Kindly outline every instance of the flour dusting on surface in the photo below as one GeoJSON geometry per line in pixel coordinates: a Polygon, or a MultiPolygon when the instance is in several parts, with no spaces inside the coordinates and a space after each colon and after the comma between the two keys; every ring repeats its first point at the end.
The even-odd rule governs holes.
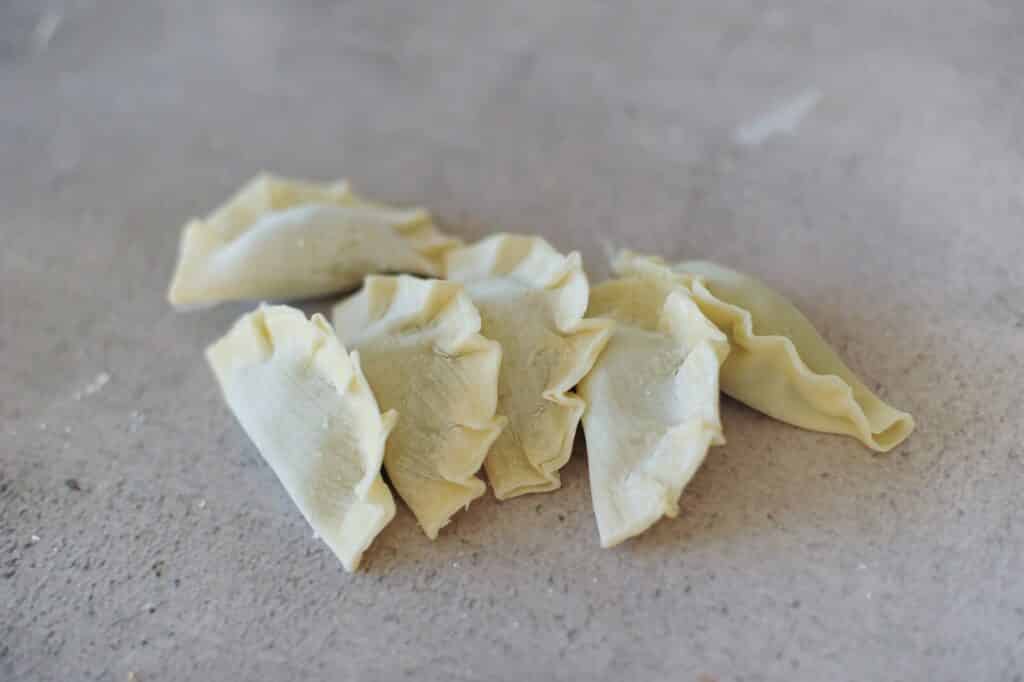
{"type": "Polygon", "coordinates": [[[99,373],[91,382],[82,389],[73,394],[75,401],[80,400],[84,397],[90,396],[100,391],[109,383],[111,376],[109,373],[104,371],[99,373]]]}
{"type": "Polygon", "coordinates": [[[33,46],[38,54],[46,50],[57,31],[63,19],[63,14],[57,11],[50,10],[41,16],[32,33],[33,46]]]}
{"type": "Polygon", "coordinates": [[[781,134],[794,134],[803,120],[817,105],[821,98],[821,94],[818,90],[809,89],[744,125],[737,128],[734,137],[736,143],[747,146],[755,146],[760,144],[770,137],[781,134]]]}

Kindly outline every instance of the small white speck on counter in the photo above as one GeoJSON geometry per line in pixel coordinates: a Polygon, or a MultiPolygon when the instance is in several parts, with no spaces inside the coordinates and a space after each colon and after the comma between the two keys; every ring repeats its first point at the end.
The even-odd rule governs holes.
{"type": "Polygon", "coordinates": [[[108,372],[104,371],[96,375],[94,379],[82,389],[74,393],[73,397],[76,401],[80,400],[84,397],[90,396],[102,390],[111,380],[111,376],[108,372]]]}
{"type": "Polygon", "coordinates": [[[738,144],[745,146],[757,146],[769,138],[782,134],[791,135],[795,133],[803,120],[817,105],[821,97],[821,93],[813,89],[809,89],[786,101],[748,123],[737,128],[734,135],[734,141],[738,144]]]}
{"type": "Polygon", "coordinates": [[[200,498],[197,502],[196,505],[198,509],[204,509],[206,506],[206,501],[204,498],[200,498]]]}
{"type": "Polygon", "coordinates": [[[32,39],[34,48],[37,53],[41,53],[46,50],[57,31],[63,19],[63,15],[59,11],[49,10],[39,19],[32,33],[32,39]]]}
{"type": "Polygon", "coordinates": [[[132,433],[136,433],[146,419],[145,414],[138,410],[133,410],[130,415],[129,431],[132,433]]]}

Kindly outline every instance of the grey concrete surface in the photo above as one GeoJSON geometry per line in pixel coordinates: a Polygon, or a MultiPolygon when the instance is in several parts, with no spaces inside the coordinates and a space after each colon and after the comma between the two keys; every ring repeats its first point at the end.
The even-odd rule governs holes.
{"type": "Polygon", "coordinates": [[[557,680],[624,681],[1021,680],[1024,673],[1024,445],[1024,40],[1024,5],[1010,1],[819,2],[810,0],[636,3],[530,2],[175,2],[6,0],[0,11],[0,680],[557,680]],[[580,249],[594,278],[604,277],[602,240],[674,257],[709,257],[757,274],[791,296],[881,394],[918,417],[919,431],[891,456],[874,457],[852,440],[798,431],[725,401],[728,446],[715,449],[683,496],[681,516],[612,551],[598,548],[582,446],[564,473],[563,491],[500,503],[484,498],[430,543],[404,508],[367,555],[366,571],[349,577],[310,531],[223,405],[200,353],[246,306],[177,315],[163,301],[182,221],[205,212],[260,169],[320,179],[344,176],[372,197],[430,206],[451,231],[469,240],[498,229],[537,231],[560,247],[580,249]]]}

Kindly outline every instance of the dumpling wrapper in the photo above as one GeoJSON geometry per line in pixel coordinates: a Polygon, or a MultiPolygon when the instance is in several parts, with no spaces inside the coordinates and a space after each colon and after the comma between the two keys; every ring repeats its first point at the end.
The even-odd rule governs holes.
{"type": "Polygon", "coordinates": [[[676,517],[680,495],[703,461],[710,446],[724,443],[719,415],[719,368],[729,351],[726,337],[703,315],[683,285],[639,277],[628,277],[605,282],[593,288],[588,314],[610,318],[617,324],[607,347],[577,389],[589,405],[583,419],[592,499],[602,547],[611,547],[648,529],[663,516],[676,517]]]}
{"type": "Polygon", "coordinates": [[[455,513],[485,492],[485,484],[475,476],[507,420],[495,416],[502,351],[499,344],[480,335],[481,317],[459,284],[437,280],[423,280],[407,276],[391,277],[369,276],[362,291],[333,308],[334,330],[346,346],[359,352],[364,370],[382,409],[397,409],[400,418],[388,440],[384,462],[390,481],[412,510],[427,536],[434,539],[455,513]]]}
{"type": "MultiPolygon", "coordinates": [[[[695,299],[703,313],[728,335],[732,350],[722,369],[721,383],[723,391],[738,400],[774,418],[809,430],[853,436],[874,451],[889,451],[907,438],[914,428],[914,418],[882,401],[853,373],[811,323],[793,304],[758,280],[711,262],[689,261],[670,268],[690,284],[695,299]]],[[[666,267],[660,260],[622,252],[614,265],[617,272],[656,275],[666,267]]]]}
{"type": "Polygon", "coordinates": [[[446,269],[448,279],[461,282],[481,314],[483,335],[500,343],[503,351],[499,382],[498,413],[508,417],[508,425],[493,445],[484,465],[497,498],[502,500],[529,493],[549,491],[560,487],[559,470],[567,463],[585,402],[569,392],[588,372],[610,336],[611,322],[584,318],[589,298],[589,285],[578,253],[560,254],[541,238],[500,234],[447,254],[446,269]]]}
{"type": "Polygon", "coordinates": [[[317,535],[322,538],[349,572],[357,569],[363,553],[396,512],[392,495],[379,474],[386,441],[395,421],[395,412],[381,413],[355,353],[348,355],[324,317],[316,314],[308,321],[301,311],[284,306],[262,307],[242,317],[225,336],[209,347],[206,354],[229,407],[317,535]]]}
{"type": "Polygon", "coordinates": [[[251,180],[229,201],[204,220],[193,220],[183,228],[178,263],[167,297],[174,306],[206,305],[235,300],[288,300],[310,298],[357,287],[367,273],[406,272],[435,276],[441,273],[444,252],[460,243],[438,232],[426,210],[400,210],[357,198],[345,182],[323,185],[262,175],[251,180]]]}

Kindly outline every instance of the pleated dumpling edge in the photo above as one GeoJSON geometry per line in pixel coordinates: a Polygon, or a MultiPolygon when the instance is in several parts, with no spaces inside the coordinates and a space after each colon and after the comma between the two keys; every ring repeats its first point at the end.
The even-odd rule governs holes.
{"type": "Polygon", "coordinates": [[[887,452],[909,437],[915,426],[912,415],[895,409],[876,396],[847,366],[809,321],[791,302],[756,279],[717,264],[705,261],[691,261],[669,266],[661,259],[623,251],[616,258],[612,268],[618,273],[658,277],[678,277],[688,285],[702,311],[728,336],[732,351],[722,368],[721,382],[723,391],[740,401],[774,418],[810,430],[852,436],[874,451],[887,452]]]}
{"type": "Polygon", "coordinates": [[[500,233],[447,253],[446,274],[451,280],[461,282],[483,317],[482,333],[502,344],[503,354],[500,383],[499,412],[507,416],[509,423],[484,462],[488,477],[498,500],[560,488],[559,470],[568,462],[585,402],[570,390],[586,375],[609,339],[612,324],[609,320],[585,318],[589,297],[589,283],[578,252],[562,255],[541,237],[500,233]]]}
{"type": "Polygon", "coordinates": [[[485,485],[476,475],[507,419],[496,415],[499,370],[502,354],[500,344],[481,335],[480,315],[458,283],[405,276],[369,276],[362,291],[338,304],[332,313],[336,332],[346,345],[359,351],[365,373],[383,409],[397,408],[400,418],[388,442],[384,463],[392,484],[413,512],[427,536],[434,539],[454,514],[484,493],[485,485]]]}
{"type": "Polygon", "coordinates": [[[314,531],[324,540],[349,572],[356,570],[364,552],[393,517],[396,509],[390,492],[380,474],[386,441],[395,423],[395,412],[382,413],[360,366],[357,353],[348,354],[320,314],[307,319],[301,311],[285,306],[263,306],[239,319],[225,336],[207,348],[207,357],[229,407],[314,531]]]}
{"type": "Polygon", "coordinates": [[[729,351],[725,335],[701,313],[686,287],[678,283],[635,276],[628,276],[600,283],[593,290],[589,314],[607,317],[616,322],[615,330],[604,352],[577,389],[589,404],[582,421],[586,437],[591,495],[602,547],[611,547],[646,530],[664,516],[676,517],[680,495],[705,458],[709,447],[724,443],[719,413],[719,368],[729,351]]]}
{"type": "Polygon", "coordinates": [[[176,268],[168,292],[168,300],[177,308],[201,307],[234,300],[289,300],[309,298],[355,288],[366,274],[385,272],[408,272],[435,277],[441,273],[445,252],[462,243],[440,232],[424,209],[398,209],[357,197],[345,181],[323,184],[287,179],[265,174],[252,179],[205,219],[190,221],[182,230],[176,268]]]}

